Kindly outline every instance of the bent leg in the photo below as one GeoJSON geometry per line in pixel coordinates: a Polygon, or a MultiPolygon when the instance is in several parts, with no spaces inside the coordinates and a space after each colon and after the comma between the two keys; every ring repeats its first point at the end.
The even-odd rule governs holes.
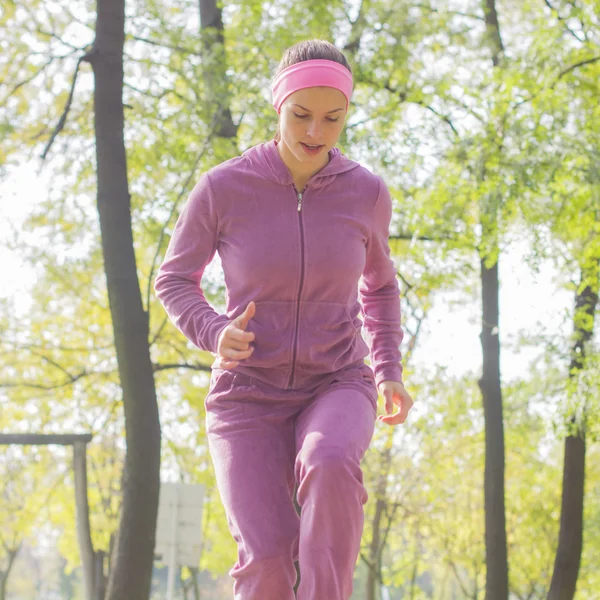
{"type": "Polygon", "coordinates": [[[233,374],[221,374],[217,384],[207,399],[207,434],[218,487],[227,516],[230,530],[238,546],[238,560],[230,572],[234,580],[234,599],[239,600],[294,600],[293,590],[297,575],[293,564],[297,546],[299,521],[292,499],[294,480],[293,468],[294,448],[293,420],[283,408],[252,401],[253,391],[246,386],[236,388],[235,383],[225,389],[222,378],[234,378],[233,374]]]}
{"type": "Polygon", "coordinates": [[[347,600],[351,597],[353,575],[359,551],[364,521],[364,504],[367,500],[367,493],[364,487],[360,462],[372,438],[376,414],[376,392],[373,386],[365,388],[364,381],[358,381],[356,385],[331,386],[317,397],[314,401],[297,419],[296,430],[297,455],[295,467],[298,484],[298,501],[301,507],[299,554],[301,578],[297,600],[347,600]]]}

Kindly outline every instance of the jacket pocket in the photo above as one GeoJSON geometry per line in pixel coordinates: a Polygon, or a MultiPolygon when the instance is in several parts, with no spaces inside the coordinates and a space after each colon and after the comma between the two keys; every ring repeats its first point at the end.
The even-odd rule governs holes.
{"type": "Polygon", "coordinates": [[[296,363],[298,368],[303,371],[315,374],[333,372],[353,361],[361,359],[368,354],[368,349],[360,333],[360,320],[351,318],[348,308],[345,304],[318,302],[304,302],[301,307],[298,340],[298,346],[296,363]]]}
{"type": "Polygon", "coordinates": [[[291,361],[291,351],[294,322],[295,308],[294,303],[287,301],[265,301],[256,303],[256,314],[250,321],[246,330],[255,334],[255,339],[252,343],[254,351],[248,359],[241,361],[240,365],[251,367],[269,368],[283,365],[288,366],[291,361]]]}

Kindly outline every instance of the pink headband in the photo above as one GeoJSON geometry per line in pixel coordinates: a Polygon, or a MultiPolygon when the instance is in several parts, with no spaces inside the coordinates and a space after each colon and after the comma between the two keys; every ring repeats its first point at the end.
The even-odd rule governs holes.
{"type": "Polygon", "coordinates": [[[305,88],[321,86],[334,88],[340,90],[346,97],[348,106],[352,95],[353,85],[352,75],[348,69],[335,61],[318,59],[305,61],[290,66],[277,75],[272,85],[273,105],[279,114],[282,104],[292,93],[305,88]]]}

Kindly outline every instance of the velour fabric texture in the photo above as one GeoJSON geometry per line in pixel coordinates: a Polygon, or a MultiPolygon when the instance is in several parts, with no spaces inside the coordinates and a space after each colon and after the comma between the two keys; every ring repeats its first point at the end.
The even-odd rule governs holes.
{"type": "Polygon", "coordinates": [[[227,513],[230,530],[238,545],[238,560],[230,572],[234,580],[234,599],[239,600],[293,600],[296,575],[294,560],[299,559],[301,577],[297,600],[348,600],[352,592],[352,579],[359,551],[364,519],[363,505],[368,497],[364,487],[360,462],[371,440],[376,416],[377,393],[371,369],[361,361],[326,377],[315,387],[304,390],[283,390],[243,374],[215,368],[212,373],[210,391],[206,399],[206,428],[219,491],[227,513]],[[297,499],[302,511],[299,519],[293,503],[293,492],[298,481],[297,499]]]}
{"type": "Polygon", "coordinates": [[[165,258],[156,277],[155,290],[172,321],[195,346],[216,354],[220,332],[254,300],[257,312],[246,328],[255,334],[253,355],[231,370],[224,369],[218,357],[213,364],[209,392],[206,399],[206,429],[218,486],[239,555],[232,572],[235,600],[293,600],[296,577],[293,560],[299,559],[301,577],[297,600],[349,600],[364,521],[363,505],[367,500],[360,463],[372,437],[376,417],[377,383],[402,380],[400,306],[396,269],[389,255],[388,232],[392,211],[391,197],[382,179],[333,148],[327,165],[310,179],[302,193],[295,189],[291,173],[279,155],[276,140],[254,147],[204,174],[192,191],[175,226],[165,258]],[[202,274],[217,252],[220,257],[227,289],[225,314],[219,314],[208,302],[201,286],[202,274]],[[295,485],[302,514],[298,517],[292,500],[295,485]]]}
{"type": "Polygon", "coordinates": [[[198,347],[216,354],[218,337],[225,326],[244,311],[250,301],[256,302],[256,313],[246,329],[255,333],[254,353],[233,370],[283,389],[302,389],[317,384],[324,376],[369,356],[377,384],[385,380],[402,382],[400,345],[402,338],[399,292],[395,266],[389,255],[388,232],[392,211],[390,194],[382,179],[335,149],[330,151],[330,162],[307,182],[300,204],[290,171],[280,157],[275,140],[255,147],[203,174],[183,207],[155,282],[156,293],[174,324],[198,347]],[[200,285],[203,271],[218,251],[227,287],[226,314],[220,314],[208,303],[200,285]]]}

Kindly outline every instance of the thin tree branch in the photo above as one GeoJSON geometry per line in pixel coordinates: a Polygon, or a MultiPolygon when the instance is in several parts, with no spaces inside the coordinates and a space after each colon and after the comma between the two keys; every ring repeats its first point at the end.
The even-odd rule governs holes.
{"type": "Polygon", "coordinates": [[[408,362],[416,347],[418,341],[418,337],[423,323],[426,319],[425,314],[422,318],[417,318],[417,326],[415,331],[412,335],[408,345],[408,347],[405,353],[405,361],[408,362]]]}
{"type": "Polygon", "coordinates": [[[200,56],[200,51],[182,47],[184,46],[172,45],[168,44],[147,38],[139,36],[128,36],[133,40],[157,47],[165,48],[179,52],[183,54],[194,55],[200,56]]]}
{"type": "Polygon", "coordinates": [[[34,350],[30,350],[31,354],[40,358],[63,373],[65,375],[72,381],[74,377],[71,373],[55,361],[49,357],[45,355],[34,350]]]}
{"type": "Polygon", "coordinates": [[[568,32],[576,39],[581,43],[585,43],[585,39],[582,40],[568,25],[566,19],[561,16],[557,8],[553,7],[549,0],[544,0],[547,7],[554,13],[556,17],[563,25],[568,32]]]}
{"type": "Polygon", "coordinates": [[[46,31],[38,28],[36,32],[44,36],[52,38],[56,40],[63,45],[70,48],[74,51],[80,52],[84,52],[88,49],[88,45],[81,47],[76,46],[69,43],[65,41],[56,34],[55,33],[46,31]]]}
{"type": "Polygon", "coordinates": [[[384,85],[384,88],[392,94],[398,96],[400,102],[408,102],[416,105],[421,106],[430,111],[437,116],[450,127],[456,137],[461,137],[450,119],[447,115],[443,115],[431,106],[422,101],[414,100],[410,99],[406,91],[399,91],[392,87],[389,82],[384,85]]]}
{"type": "Polygon", "coordinates": [[[187,192],[190,183],[196,172],[197,167],[204,156],[212,139],[219,121],[221,117],[222,109],[215,112],[209,131],[192,167],[177,197],[174,202],[168,217],[161,230],[160,236],[152,262],[150,272],[148,276],[148,282],[146,296],[146,309],[148,313],[148,319],[150,316],[150,298],[153,278],[159,255],[161,251],[166,230],[173,217],[181,199],[187,192]]]}
{"type": "MultiPolygon", "coordinates": [[[[160,100],[166,96],[171,90],[164,89],[160,94],[152,94],[151,92],[139,89],[139,88],[125,81],[123,83],[124,87],[128,88],[137,93],[144,96],[151,98],[155,100],[160,100]]],[[[181,96],[177,96],[181,99],[181,96]]]]}
{"type": "Polygon", "coordinates": [[[161,324],[150,342],[149,346],[152,347],[155,343],[168,321],[168,316],[166,313],[161,324]]]}
{"type": "Polygon", "coordinates": [[[375,567],[369,560],[362,551],[360,554],[361,559],[365,562],[365,563],[369,569],[370,570],[375,573],[376,573],[376,569],[375,567]]]}
{"type": "Polygon", "coordinates": [[[456,137],[460,137],[458,132],[450,119],[447,115],[442,115],[435,109],[430,105],[426,105],[420,102],[416,104],[420,104],[437,116],[450,126],[456,137]]]}
{"type": "Polygon", "coordinates": [[[92,373],[84,371],[79,374],[71,377],[67,380],[59,384],[53,385],[46,385],[30,383],[25,381],[0,382],[0,389],[15,388],[19,388],[36,389],[48,391],[63,388],[73,384],[80,379],[92,373]]]}
{"type": "Polygon", "coordinates": [[[572,71],[582,66],[594,63],[600,60],[600,56],[596,56],[579,62],[563,70],[559,75],[556,82],[552,85],[552,89],[556,83],[563,77],[572,71]]]}
{"type": "MultiPolygon", "coordinates": [[[[600,56],[596,56],[588,59],[583,60],[568,67],[560,72],[556,79],[547,89],[554,89],[558,82],[566,75],[579,67],[594,63],[600,60],[600,56]]],[[[516,103],[513,108],[517,108],[524,104],[530,102],[536,98],[545,90],[547,86],[542,86],[537,92],[533,94],[529,97],[522,100],[516,103]]]]}
{"type": "Polygon", "coordinates": [[[466,13],[460,11],[450,10],[441,11],[438,9],[425,4],[421,4],[417,3],[411,5],[417,8],[421,8],[427,10],[432,13],[447,14],[465,17],[466,18],[473,19],[481,21],[485,21],[484,17],[476,14],[466,13]]]}
{"type": "Polygon", "coordinates": [[[90,53],[87,53],[79,58],[77,62],[73,76],[70,92],[62,115],[44,151],[41,156],[42,160],[45,160],[48,153],[55,139],[64,127],[70,109],[74,94],[75,87],[79,70],[81,63],[90,59],[90,53]]]}
{"type": "MultiPolygon", "coordinates": [[[[456,580],[457,580],[465,598],[472,598],[468,591],[460,575],[457,567],[454,561],[450,558],[448,562],[451,568],[454,573],[456,580]]],[[[447,540],[443,543],[448,551],[447,540]]]]}
{"type": "Polygon", "coordinates": [[[384,531],[378,553],[378,561],[381,562],[383,551],[387,544],[387,540],[393,524],[395,515],[398,508],[398,503],[393,503],[392,506],[391,514],[387,515],[387,525],[384,531]]]}
{"type": "Polygon", "coordinates": [[[36,71],[28,78],[16,84],[10,92],[2,99],[2,103],[4,103],[6,99],[13,95],[18,89],[30,83],[49,66],[57,57],[52,56],[49,60],[36,71]]]}

